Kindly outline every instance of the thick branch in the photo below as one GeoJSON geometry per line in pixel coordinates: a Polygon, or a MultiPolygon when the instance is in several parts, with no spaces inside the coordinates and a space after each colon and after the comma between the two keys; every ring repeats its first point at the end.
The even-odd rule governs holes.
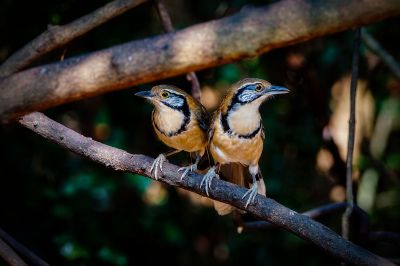
{"type": "Polygon", "coordinates": [[[267,6],[256,8],[245,8],[239,13],[222,19],[200,24],[175,32],[147,39],[132,42],[82,56],[68,59],[61,62],[29,69],[11,76],[0,82],[0,117],[4,119],[35,111],[129,86],[157,80],[219,65],[260,54],[275,48],[282,47],[369,23],[400,14],[400,6],[397,0],[360,0],[338,1],[283,0],[267,6]]]}
{"type": "Polygon", "coordinates": [[[9,75],[24,68],[45,54],[58,48],[63,46],[74,39],[86,33],[113,18],[148,0],[115,0],[89,14],[86,15],[68,24],[61,26],[49,26],[47,31],[44,32],[11,56],[0,66],[0,77],[4,77],[9,75]]]}
{"type": "MultiPolygon", "coordinates": [[[[271,199],[258,195],[255,200],[255,204],[251,205],[247,208],[248,213],[256,217],[270,222],[314,243],[322,249],[341,260],[358,265],[393,265],[392,263],[363,249],[344,239],[325,226],[303,215],[297,213],[283,206],[271,199]]],[[[108,146],[83,136],[48,118],[44,115],[40,113],[32,113],[21,118],[20,123],[24,126],[44,137],[66,148],[91,160],[102,164],[115,170],[141,174],[146,176],[151,177],[149,170],[153,160],[147,156],[130,154],[122,150],[108,146]]],[[[245,209],[245,203],[242,199],[245,189],[234,184],[217,179],[214,179],[209,198],[228,203],[240,209],[245,209]]],[[[200,187],[202,176],[197,174],[191,174],[181,182],[180,175],[177,171],[178,167],[169,163],[165,163],[163,167],[164,176],[158,180],[171,185],[181,187],[206,197],[204,192],[200,187]]]]}

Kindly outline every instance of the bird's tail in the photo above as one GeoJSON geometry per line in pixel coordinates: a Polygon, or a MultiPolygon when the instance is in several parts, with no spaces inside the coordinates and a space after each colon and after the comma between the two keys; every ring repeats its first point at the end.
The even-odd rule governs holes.
{"type": "MultiPolygon", "coordinates": [[[[252,180],[250,173],[249,175],[248,167],[238,163],[232,163],[228,164],[221,165],[220,169],[219,174],[222,179],[240,186],[249,188],[252,180]]],[[[219,215],[226,215],[231,213],[236,208],[228,204],[217,201],[214,201],[214,207],[216,211],[217,211],[219,215]]],[[[266,196],[266,189],[264,181],[260,171],[259,172],[257,177],[258,189],[258,194],[266,196]]]]}

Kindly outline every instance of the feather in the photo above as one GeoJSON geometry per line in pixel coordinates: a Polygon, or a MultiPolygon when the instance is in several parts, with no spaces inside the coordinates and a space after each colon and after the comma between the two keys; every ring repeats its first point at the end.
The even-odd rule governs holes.
{"type": "MultiPolygon", "coordinates": [[[[219,173],[221,178],[222,179],[232,183],[234,183],[240,186],[245,187],[245,183],[249,175],[247,169],[242,165],[238,163],[229,163],[231,164],[227,164],[221,165],[219,173]]],[[[218,214],[221,215],[226,215],[230,214],[234,209],[235,211],[235,207],[225,203],[217,201],[214,201],[214,207],[218,214]]]]}
{"type": "Polygon", "coordinates": [[[209,128],[210,124],[210,119],[208,114],[206,110],[203,106],[200,105],[194,113],[197,120],[201,129],[203,129],[204,132],[207,132],[209,128]]]}

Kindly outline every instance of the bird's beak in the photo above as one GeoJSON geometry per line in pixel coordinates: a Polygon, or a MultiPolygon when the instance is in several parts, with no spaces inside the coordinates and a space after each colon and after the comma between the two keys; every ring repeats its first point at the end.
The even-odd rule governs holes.
{"type": "Polygon", "coordinates": [[[270,87],[264,90],[264,94],[270,95],[285,94],[290,92],[289,89],[288,89],[284,87],[272,85],[270,87]]]}
{"type": "Polygon", "coordinates": [[[136,93],[135,92],[135,96],[137,96],[148,99],[150,99],[155,95],[150,91],[140,91],[136,93]]]}

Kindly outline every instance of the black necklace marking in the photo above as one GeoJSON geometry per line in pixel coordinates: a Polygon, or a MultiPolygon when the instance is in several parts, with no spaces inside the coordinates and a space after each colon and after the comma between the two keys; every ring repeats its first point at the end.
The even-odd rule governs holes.
{"type": "MultiPolygon", "coordinates": [[[[244,102],[240,101],[239,97],[242,92],[249,86],[255,86],[255,84],[251,84],[251,85],[244,86],[237,91],[232,100],[230,105],[228,106],[227,111],[225,114],[221,113],[221,124],[224,132],[230,134],[230,135],[235,134],[236,134],[230,127],[227,118],[228,118],[228,114],[235,109],[237,104],[242,105],[247,103],[249,102],[244,102]]],[[[248,134],[242,135],[236,135],[240,138],[250,139],[257,135],[262,128],[261,120],[260,123],[258,127],[252,132],[248,134]]]]}
{"type": "MultiPolygon", "coordinates": [[[[183,132],[187,130],[187,126],[189,123],[191,114],[185,97],[179,94],[177,94],[170,92],[174,97],[178,97],[182,99],[183,101],[183,105],[181,106],[174,106],[168,103],[164,102],[161,102],[165,105],[171,108],[179,111],[183,113],[184,117],[184,118],[180,127],[177,131],[173,132],[166,132],[160,129],[156,123],[155,122],[153,123],[157,131],[158,131],[162,134],[168,137],[176,136],[183,132]]],[[[154,109],[152,114],[153,118],[153,122],[154,120],[154,114],[155,110],[154,109]]]]}
{"type": "MultiPolygon", "coordinates": [[[[224,132],[230,135],[235,135],[236,133],[231,129],[227,120],[227,113],[225,114],[221,114],[221,124],[224,132]]],[[[262,127],[261,120],[259,125],[253,132],[246,134],[241,135],[237,134],[237,137],[241,138],[250,139],[254,137],[261,131],[262,127]]]]}

